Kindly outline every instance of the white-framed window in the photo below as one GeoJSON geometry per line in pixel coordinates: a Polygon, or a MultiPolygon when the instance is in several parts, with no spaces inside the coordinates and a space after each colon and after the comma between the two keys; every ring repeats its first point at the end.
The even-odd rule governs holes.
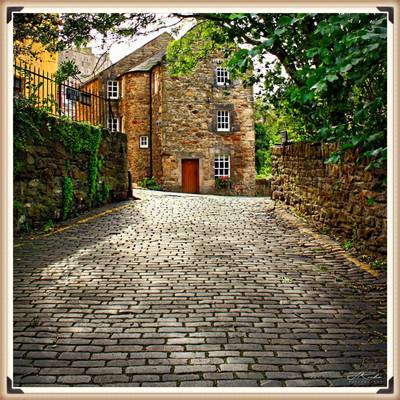
{"type": "Polygon", "coordinates": [[[214,162],[214,174],[215,178],[226,176],[226,177],[230,177],[230,156],[228,155],[219,155],[215,157],[214,162]]]}
{"type": "Polygon", "coordinates": [[[149,137],[147,136],[139,136],[139,147],[142,148],[148,148],[149,146],[149,137]]]}
{"type": "Polygon", "coordinates": [[[221,67],[217,67],[215,71],[216,75],[216,81],[217,85],[224,85],[228,84],[229,80],[229,73],[226,68],[221,67]]]}
{"type": "Polygon", "coordinates": [[[108,129],[112,132],[115,132],[119,131],[119,122],[118,118],[108,117],[107,124],[108,129]]]}
{"type": "Polygon", "coordinates": [[[107,81],[107,97],[110,99],[117,99],[119,98],[118,81],[114,81],[111,80],[107,81]]]}
{"type": "Polygon", "coordinates": [[[228,111],[217,110],[217,131],[229,131],[230,129],[230,112],[228,111]]]}

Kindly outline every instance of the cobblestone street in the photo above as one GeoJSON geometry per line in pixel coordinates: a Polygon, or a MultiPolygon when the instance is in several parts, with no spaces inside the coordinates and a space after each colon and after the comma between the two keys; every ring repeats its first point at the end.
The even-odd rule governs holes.
{"type": "Polygon", "coordinates": [[[361,382],[361,385],[386,386],[386,288],[384,277],[376,278],[350,261],[340,252],[332,250],[325,241],[303,232],[294,224],[280,216],[269,199],[176,194],[136,190],[134,195],[141,199],[114,205],[120,209],[74,225],[63,231],[14,245],[14,386],[240,386],[244,387],[295,386],[361,386],[349,377],[359,372],[379,373],[384,382],[361,382]]]}

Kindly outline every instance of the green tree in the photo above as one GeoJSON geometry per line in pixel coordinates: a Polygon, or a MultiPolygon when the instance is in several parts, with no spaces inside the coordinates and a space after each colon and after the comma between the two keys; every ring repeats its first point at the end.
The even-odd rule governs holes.
{"type": "Polygon", "coordinates": [[[256,170],[258,175],[269,177],[272,171],[271,152],[271,147],[275,144],[279,144],[281,139],[280,136],[281,131],[287,131],[289,142],[294,142],[305,139],[305,136],[301,134],[303,128],[295,122],[298,122],[292,118],[290,114],[286,114],[284,109],[277,110],[263,99],[259,97],[255,101],[254,111],[255,129],[255,148],[256,170]]]}
{"type": "Polygon", "coordinates": [[[59,37],[59,32],[61,21],[57,14],[35,13],[13,13],[13,48],[14,56],[25,55],[36,58],[41,52],[46,51],[53,52],[58,49],[59,37]],[[42,44],[41,48],[34,48],[34,43],[42,44]]]}
{"type": "Polygon", "coordinates": [[[255,102],[254,114],[255,124],[255,162],[257,175],[265,176],[269,177],[271,173],[271,146],[274,144],[279,142],[279,134],[276,122],[277,118],[274,112],[261,98],[257,98],[255,102]]]}
{"type": "Polygon", "coordinates": [[[58,14],[42,13],[13,13],[13,28],[14,50],[15,55],[28,52],[32,50],[26,42],[36,42],[42,44],[43,50],[52,51],[62,50],[73,45],[80,47],[87,45],[92,40],[100,41],[104,44],[107,42],[119,42],[127,38],[131,38],[135,36],[148,33],[150,29],[159,29],[165,25],[163,21],[158,18],[156,14],[134,13],[62,13],[58,14]]]}

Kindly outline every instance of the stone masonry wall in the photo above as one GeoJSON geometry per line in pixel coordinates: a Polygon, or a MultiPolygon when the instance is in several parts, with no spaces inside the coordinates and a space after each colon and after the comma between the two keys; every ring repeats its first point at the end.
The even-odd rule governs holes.
{"type": "Polygon", "coordinates": [[[149,83],[150,76],[148,72],[134,72],[125,75],[121,78],[123,90],[119,105],[119,111],[123,118],[123,131],[127,134],[128,157],[128,165],[132,175],[132,181],[136,182],[150,175],[150,148],[139,148],[139,136],[149,136],[150,124],[150,96],[149,92],[150,88],[149,83]]]}
{"type": "MultiPolygon", "coordinates": [[[[24,226],[37,227],[41,226],[50,220],[57,221],[61,219],[63,202],[62,193],[63,178],[69,176],[73,181],[73,202],[70,216],[76,215],[88,209],[88,156],[85,152],[75,155],[70,153],[61,142],[54,139],[48,132],[42,130],[41,134],[45,141],[44,144],[27,143],[26,151],[18,153],[18,159],[22,165],[21,171],[14,178],[14,228],[16,232],[24,226]]],[[[110,196],[108,200],[122,200],[128,198],[128,175],[126,154],[127,150],[127,140],[125,134],[116,132],[110,133],[103,129],[102,140],[97,157],[102,161],[98,177],[100,189],[106,184],[110,190],[110,196]]]]}
{"type": "Polygon", "coordinates": [[[214,71],[220,60],[210,58],[200,63],[191,75],[172,78],[168,73],[164,64],[159,71],[161,83],[159,88],[162,101],[155,110],[157,114],[152,118],[157,122],[153,132],[154,140],[162,145],[153,149],[154,157],[154,163],[153,168],[156,179],[161,181],[163,187],[168,190],[180,191],[182,183],[181,170],[181,160],[187,158],[199,158],[200,193],[215,193],[214,160],[216,155],[230,155],[231,165],[232,193],[244,195],[255,195],[255,185],[254,134],[252,103],[253,101],[252,88],[245,88],[239,80],[235,81],[227,87],[217,86],[214,81],[214,71]],[[227,109],[231,111],[232,120],[231,124],[232,128],[230,132],[217,132],[215,122],[217,109],[227,109]]]}
{"type": "Polygon", "coordinates": [[[284,146],[273,146],[272,151],[272,198],[293,207],[304,215],[308,216],[310,221],[318,227],[334,233],[347,240],[351,240],[354,246],[376,256],[386,254],[387,221],[386,210],[386,191],[380,180],[386,175],[386,170],[364,171],[365,162],[358,165],[356,161],[357,153],[349,150],[343,157],[341,164],[323,164],[330,152],[335,149],[335,145],[314,145],[306,143],[295,143],[284,146]]]}
{"type": "Polygon", "coordinates": [[[256,194],[257,196],[261,196],[270,197],[271,195],[271,179],[263,178],[259,178],[257,179],[256,180],[256,194]]]}

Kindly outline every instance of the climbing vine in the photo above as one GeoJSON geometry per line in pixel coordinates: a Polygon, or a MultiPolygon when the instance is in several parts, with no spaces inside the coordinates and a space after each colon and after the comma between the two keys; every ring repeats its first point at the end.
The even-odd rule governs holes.
{"type": "Polygon", "coordinates": [[[62,219],[65,220],[68,218],[72,206],[73,200],[73,183],[71,178],[69,177],[65,177],[63,178],[62,187],[62,197],[63,201],[62,206],[62,219]]]}
{"type": "MultiPolygon", "coordinates": [[[[108,198],[109,189],[99,185],[99,173],[101,166],[98,154],[102,136],[102,129],[85,122],[72,121],[66,116],[55,117],[48,112],[49,110],[34,107],[34,99],[22,98],[15,98],[14,107],[14,174],[17,175],[23,171],[23,155],[31,145],[37,144],[46,145],[46,141],[59,141],[72,156],[87,155],[88,163],[88,171],[87,194],[89,208],[102,203],[108,198]]],[[[67,219],[73,204],[73,186],[71,177],[65,176],[62,182],[62,218],[67,219]]],[[[71,167],[71,161],[66,164],[67,175],[71,167]]]]}
{"type": "Polygon", "coordinates": [[[88,155],[88,195],[89,209],[93,206],[98,197],[97,193],[99,192],[98,175],[100,165],[98,157],[98,151],[100,146],[102,135],[101,128],[93,126],[85,122],[73,123],[66,117],[60,117],[55,125],[51,129],[55,136],[60,139],[66,148],[73,154],[77,155],[83,152],[88,155]]]}
{"type": "Polygon", "coordinates": [[[104,182],[103,182],[101,186],[101,190],[98,190],[96,193],[96,200],[97,204],[101,204],[108,200],[110,196],[110,186],[104,182]]]}

